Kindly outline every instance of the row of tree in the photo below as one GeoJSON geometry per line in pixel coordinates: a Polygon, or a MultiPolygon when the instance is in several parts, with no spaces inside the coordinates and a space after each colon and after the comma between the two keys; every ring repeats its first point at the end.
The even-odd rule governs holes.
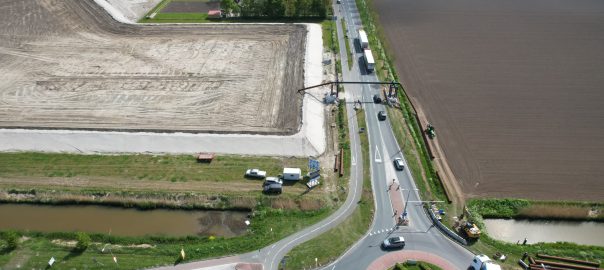
{"type": "Polygon", "coordinates": [[[229,14],[245,18],[318,18],[323,19],[327,17],[329,8],[331,1],[327,0],[237,0],[221,0],[221,8],[229,14]]]}

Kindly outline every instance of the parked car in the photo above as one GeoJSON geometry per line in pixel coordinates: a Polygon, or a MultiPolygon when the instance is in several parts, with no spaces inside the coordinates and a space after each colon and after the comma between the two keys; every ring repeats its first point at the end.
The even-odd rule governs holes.
{"type": "Polygon", "coordinates": [[[403,237],[401,236],[397,236],[399,237],[395,237],[387,238],[387,239],[383,241],[382,246],[384,249],[403,248],[405,245],[405,241],[403,237]]]}
{"type": "Polygon", "coordinates": [[[245,177],[252,178],[264,179],[266,176],[266,171],[262,171],[258,169],[248,169],[245,174],[245,177]]]}
{"type": "Polygon", "coordinates": [[[400,171],[404,170],[404,166],[403,161],[401,158],[395,158],[393,161],[394,167],[397,168],[395,169],[400,171]]]}
{"type": "Polygon", "coordinates": [[[487,256],[482,254],[480,255],[476,255],[472,261],[472,263],[470,267],[470,269],[477,270],[501,270],[501,266],[496,264],[496,263],[487,256]]]}
{"type": "Polygon", "coordinates": [[[386,120],[386,112],[384,111],[379,111],[377,116],[378,118],[378,120],[382,121],[386,120]]]}
{"type": "Polygon", "coordinates": [[[263,184],[264,186],[272,184],[278,184],[282,185],[283,183],[282,179],[275,177],[266,177],[266,178],[263,184]]]}
{"type": "Polygon", "coordinates": [[[282,185],[278,183],[271,183],[267,185],[264,185],[263,190],[264,193],[267,194],[281,194],[282,192],[282,185]]]}
{"type": "Polygon", "coordinates": [[[373,96],[373,102],[376,103],[381,103],[382,101],[381,97],[380,96],[376,94],[376,95],[373,96]]]}

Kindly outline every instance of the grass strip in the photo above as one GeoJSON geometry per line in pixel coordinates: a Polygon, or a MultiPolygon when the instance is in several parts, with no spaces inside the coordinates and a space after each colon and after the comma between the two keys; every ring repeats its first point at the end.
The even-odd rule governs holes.
{"type": "Polygon", "coordinates": [[[201,23],[214,22],[208,19],[208,13],[157,13],[154,18],[150,18],[144,17],[138,22],[143,23],[201,23]]]}
{"type": "Polygon", "coordinates": [[[352,67],[353,56],[351,51],[349,37],[348,29],[346,27],[346,22],[343,17],[342,19],[341,17],[341,25],[344,33],[346,50],[347,54],[347,58],[348,62],[347,63],[349,71],[352,67]]]}
{"type": "Polygon", "coordinates": [[[339,50],[339,45],[337,41],[337,31],[335,23],[333,20],[325,20],[321,22],[322,29],[323,43],[324,48],[330,50],[336,54],[339,50]]]}
{"type": "MultiPolygon", "coordinates": [[[[326,265],[340,256],[366,233],[371,223],[374,209],[369,168],[369,159],[363,158],[363,185],[361,200],[354,212],[343,222],[336,227],[292,249],[286,256],[286,265],[287,269],[310,269],[317,265],[326,265]]],[[[368,157],[368,142],[367,133],[361,133],[360,137],[363,157],[368,157]]],[[[359,128],[366,128],[364,112],[360,109],[357,113],[357,119],[359,128]]]]}
{"type": "Polygon", "coordinates": [[[193,155],[78,155],[58,153],[40,153],[24,152],[22,153],[0,153],[0,177],[60,177],[64,178],[83,177],[90,177],[90,181],[103,181],[103,178],[117,178],[125,180],[137,180],[183,182],[192,181],[226,182],[245,181],[244,174],[248,168],[259,168],[267,171],[267,175],[274,176],[282,173],[283,167],[290,167],[305,168],[307,164],[307,158],[252,157],[229,155],[217,155],[211,163],[197,163],[193,155]]]}

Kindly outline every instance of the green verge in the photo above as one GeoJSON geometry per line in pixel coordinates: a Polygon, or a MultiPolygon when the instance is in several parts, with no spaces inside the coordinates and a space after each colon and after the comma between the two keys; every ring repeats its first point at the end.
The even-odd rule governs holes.
{"type": "Polygon", "coordinates": [[[331,20],[323,20],[325,21],[321,22],[322,30],[323,44],[324,48],[330,50],[335,53],[339,51],[339,45],[337,41],[336,28],[336,26],[335,21],[331,20]]]}
{"type": "Polygon", "coordinates": [[[140,21],[139,19],[139,23],[202,23],[215,22],[218,20],[212,20],[208,19],[207,13],[157,13],[153,19],[148,18],[144,16],[140,21]]]}
{"type": "MultiPolygon", "coordinates": [[[[45,233],[19,232],[23,235],[28,239],[21,243],[17,249],[11,251],[0,253],[0,269],[12,269],[16,267],[11,264],[11,259],[19,258],[19,263],[23,269],[39,269],[44,268],[51,257],[55,258],[60,269],[105,269],[115,267],[111,254],[117,258],[120,269],[138,269],[164,265],[170,265],[181,262],[177,258],[182,247],[185,251],[187,257],[184,262],[247,252],[255,250],[266,246],[325,218],[331,213],[330,209],[303,212],[299,211],[288,211],[259,207],[254,212],[249,231],[246,235],[232,238],[213,238],[194,236],[176,238],[159,236],[137,237],[120,237],[103,234],[90,234],[92,241],[91,246],[83,252],[75,252],[73,247],[59,244],[52,242],[60,238],[63,242],[76,239],[76,233],[70,232],[45,233]],[[103,247],[110,243],[111,255],[106,251],[102,252],[103,247]],[[149,245],[146,249],[143,245],[149,245]]],[[[6,243],[2,240],[0,244],[0,250],[4,250],[6,243]]]]}
{"type": "Polygon", "coordinates": [[[345,39],[345,42],[347,58],[348,62],[347,63],[349,71],[352,67],[353,56],[352,53],[350,45],[349,36],[348,30],[347,30],[346,26],[346,22],[343,17],[342,19],[341,17],[341,26],[343,30],[345,39]]]}
{"type": "MultiPolygon", "coordinates": [[[[374,208],[369,169],[369,159],[364,158],[363,167],[363,187],[361,201],[353,213],[343,222],[336,227],[292,249],[286,256],[286,267],[289,269],[311,269],[317,265],[325,265],[331,262],[340,256],[365,234],[371,224],[374,208]],[[314,258],[318,258],[316,263],[314,258]]],[[[361,133],[360,136],[363,158],[368,156],[368,142],[367,133],[361,133]]],[[[361,110],[357,110],[357,119],[359,128],[366,128],[364,112],[361,110]]]]}
{"type": "Polygon", "coordinates": [[[414,262],[416,263],[403,262],[405,263],[398,263],[394,266],[388,269],[391,270],[441,270],[443,269],[435,265],[426,262],[418,261],[414,262]]]}
{"type": "Polygon", "coordinates": [[[604,215],[601,210],[604,208],[604,203],[574,202],[533,201],[520,199],[473,199],[468,201],[467,205],[471,216],[468,218],[472,220],[482,229],[483,233],[478,241],[471,243],[468,247],[473,253],[492,255],[498,252],[504,254],[509,258],[504,262],[499,262],[505,267],[514,268],[524,252],[534,255],[537,253],[542,253],[550,255],[568,257],[591,261],[604,261],[604,247],[580,245],[572,243],[563,242],[553,243],[540,243],[528,245],[517,245],[513,243],[509,243],[491,238],[486,231],[484,223],[484,218],[535,218],[535,215],[527,215],[527,213],[532,213],[533,210],[538,210],[540,214],[544,212],[548,215],[539,218],[557,220],[563,219],[572,220],[587,220],[604,221],[604,215]],[[596,210],[597,215],[588,216],[589,210],[596,210]]]}

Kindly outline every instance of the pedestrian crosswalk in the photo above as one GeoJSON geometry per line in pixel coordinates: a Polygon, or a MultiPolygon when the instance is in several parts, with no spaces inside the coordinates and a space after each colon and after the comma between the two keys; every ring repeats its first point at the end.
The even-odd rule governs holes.
{"type": "Polygon", "coordinates": [[[386,233],[390,233],[396,230],[396,228],[387,228],[385,229],[377,230],[369,233],[369,236],[377,235],[379,234],[386,233]]]}

